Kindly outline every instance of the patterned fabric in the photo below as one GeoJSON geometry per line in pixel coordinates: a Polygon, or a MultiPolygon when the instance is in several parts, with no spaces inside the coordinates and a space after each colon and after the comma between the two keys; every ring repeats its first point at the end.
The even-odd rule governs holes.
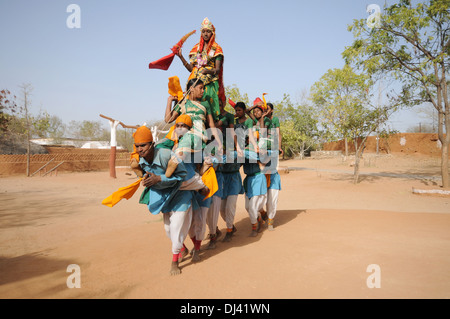
{"type": "Polygon", "coordinates": [[[204,69],[211,70],[215,69],[215,63],[217,58],[223,60],[223,52],[220,46],[215,43],[212,47],[208,54],[206,51],[201,52],[197,52],[199,44],[195,45],[189,56],[190,58],[190,63],[194,65],[194,67],[189,77],[188,81],[193,78],[200,78],[205,85],[210,83],[219,79],[219,75],[205,74],[199,72],[204,69]]]}
{"type": "Polygon", "coordinates": [[[216,121],[220,111],[219,98],[225,102],[225,94],[223,82],[223,68],[224,56],[222,48],[215,42],[215,30],[209,42],[207,47],[204,47],[204,41],[202,37],[200,38],[200,42],[193,47],[189,54],[189,62],[193,65],[193,69],[188,79],[188,81],[194,78],[200,78],[205,86],[205,91],[202,100],[210,103],[212,112],[211,113],[215,121],[216,121]],[[204,74],[200,73],[203,69],[210,70],[215,69],[216,61],[218,58],[222,62],[221,67],[218,74],[204,74]]]}
{"type": "Polygon", "coordinates": [[[193,123],[193,126],[189,132],[185,134],[185,137],[180,141],[177,150],[185,152],[200,151],[204,148],[204,144],[208,138],[206,134],[206,128],[205,124],[207,119],[207,115],[211,113],[210,109],[209,102],[205,101],[200,103],[195,101],[187,100],[186,103],[178,104],[174,109],[177,113],[182,114],[186,114],[190,116],[193,123]]]}
{"type": "Polygon", "coordinates": [[[206,101],[210,104],[211,108],[211,112],[214,121],[217,121],[219,116],[220,111],[219,96],[218,97],[219,91],[219,85],[217,81],[213,82],[212,82],[205,86],[204,95],[203,93],[202,101],[206,101]]]}
{"type": "Polygon", "coordinates": [[[201,25],[201,26],[200,30],[207,29],[213,31],[211,32],[215,32],[215,28],[213,24],[211,23],[207,17],[203,20],[203,21],[201,25]]]}

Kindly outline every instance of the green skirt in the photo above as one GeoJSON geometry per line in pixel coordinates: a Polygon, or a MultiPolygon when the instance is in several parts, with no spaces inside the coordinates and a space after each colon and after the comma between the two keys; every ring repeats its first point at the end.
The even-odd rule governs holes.
{"type": "Polygon", "coordinates": [[[219,90],[219,84],[217,80],[206,85],[205,88],[202,99],[202,101],[208,101],[211,107],[212,116],[214,121],[217,121],[219,117],[220,111],[220,107],[218,94],[219,90]]]}

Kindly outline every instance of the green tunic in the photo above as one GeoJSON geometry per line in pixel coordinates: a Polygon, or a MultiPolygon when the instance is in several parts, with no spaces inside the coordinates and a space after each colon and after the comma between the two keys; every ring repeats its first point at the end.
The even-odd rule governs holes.
{"type": "Polygon", "coordinates": [[[193,123],[193,127],[191,129],[187,134],[187,138],[183,138],[179,143],[177,149],[184,152],[188,152],[201,151],[205,146],[205,144],[208,139],[206,132],[206,123],[208,114],[211,114],[209,102],[205,101],[200,103],[195,101],[187,100],[185,103],[179,104],[173,110],[180,114],[186,114],[190,116],[193,123]]]}

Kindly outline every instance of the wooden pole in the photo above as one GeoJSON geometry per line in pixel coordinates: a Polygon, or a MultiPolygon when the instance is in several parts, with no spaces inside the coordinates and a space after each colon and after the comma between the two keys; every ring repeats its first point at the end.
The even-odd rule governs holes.
{"type": "Polygon", "coordinates": [[[29,177],[32,177],[33,176],[44,168],[54,160],[54,158],[52,159],[36,171],[29,177]]]}
{"type": "Polygon", "coordinates": [[[134,126],[125,125],[125,124],[110,117],[100,114],[100,117],[107,119],[109,122],[111,130],[111,139],[110,144],[111,148],[109,162],[110,173],[110,177],[115,178],[116,178],[116,168],[115,170],[116,162],[116,150],[117,146],[116,135],[116,129],[119,124],[123,126],[121,127],[128,128],[139,128],[139,126],[138,125],[134,126]]]}
{"type": "Polygon", "coordinates": [[[63,161],[56,166],[44,174],[43,176],[45,176],[50,173],[57,169],[58,167],[64,163],[64,161],[63,161]]]}
{"type": "Polygon", "coordinates": [[[110,177],[115,178],[116,178],[116,172],[115,168],[116,158],[116,146],[111,146],[110,156],[109,163],[110,173],[110,177]]]}

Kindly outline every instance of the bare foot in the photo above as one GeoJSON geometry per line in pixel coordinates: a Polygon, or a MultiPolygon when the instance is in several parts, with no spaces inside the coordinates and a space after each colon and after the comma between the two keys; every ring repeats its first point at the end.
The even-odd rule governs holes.
{"type": "Polygon", "coordinates": [[[172,261],[170,272],[171,275],[179,275],[181,273],[181,269],[178,266],[178,261],[172,261]]]}
{"type": "Polygon", "coordinates": [[[253,229],[249,236],[250,237],[256,237],[258,235],[258,231],[254,230],[253,229]]]}
{"type": "Polygon", "coordinates": [[[184,250],[180,252],[180,256],[178,260],[178,262],[182,262],[185,256],[186,257],[188,255],[189,251],[186,247],[185,250],[184,250]]]}
{"type": "Polygon", "coordinates": [[[192,262],[199,262],[201,259],[199,255],[199,250],[193,250],[192,257],[192,262]]]}

